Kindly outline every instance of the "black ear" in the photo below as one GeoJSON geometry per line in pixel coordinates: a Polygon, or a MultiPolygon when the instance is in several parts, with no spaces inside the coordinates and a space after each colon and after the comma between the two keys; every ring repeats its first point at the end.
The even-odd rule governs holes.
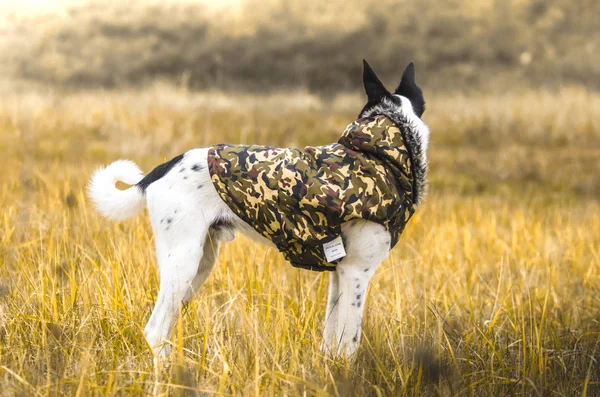
{"type": "Polygon", "coordinates": [[[415,73],[415,65],[411,61],[404,71],[400,84],[393,94],[395,94],[403,96],[409,99],[417,116],[420,118],[425,110],[425,102],[421,88],[416,84],[415,73]]]}
{"type": "Polygon", "coordinates": [[[363,81],[369,104],[370,103],[375,103],[379,102],[382,98],[390,94],[378,78],[373,70],[363,58],[363,64],[364,68],[363,75],[363,81]]]}

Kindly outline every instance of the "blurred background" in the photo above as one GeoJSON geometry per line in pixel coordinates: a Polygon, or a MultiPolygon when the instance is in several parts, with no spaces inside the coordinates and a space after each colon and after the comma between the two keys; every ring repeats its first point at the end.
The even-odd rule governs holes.
{"type": "Polygon", "coordinates": [[[157,79],[164,79],[196,89],[218,89],[259,92],[295,88],[326,94],[358,89],[362,58],[366,58],[384,80],[397,79],[399,71],[411,59],[417,63],[420,81],[429,92],[487,90],[504,91],[511,88],[540,87],[556,88],[566,85],[581,85],[591,89],[600,88],[600,2],[593,0],[386,0],[340,1],[232,0],[220,1],[83,1],[3,0],[0,9],[3,13],[1,58],[2,74],[67,87],[114,87],[146,84],[157,79]]]}
{"type": "Polygon", "coordinates": [[[17,134],[0,136],[0,143],[19,154],[23,138],[28,136],[30,161],[74,160],[105,161],[121,155],[136,158],[146,167],[156,163],[151,154],[169,158],[191,148],[225,141],[299,147],[333,142],[364,104],[361,59],[366,58],[390,90],[398,84],[404,66],[411,60],[417,64],[417,79],[429,104],[424,119],[432,129],[432,187],[474,191],[529,188],[592,197],[600,192],[600,174],[583,171],[597,165],[600,136],[600,23],[600,2],[593,0],[393,0],[335,1],[231,0],[215,2],[201,0],[159,1],[3,0],[0,5],[0,103],[17,134]],[[49,123],[44,117],[59,118],[59,124],[49,123]]]}
{"type": "Polygon", "coordinates": [[[9,395],[51,394],[164,395],[187,389],[205,395],[417,396],[600,395],[600,282],[600,0],[284,0],[170,1],[0,0],[0,390],[9,395]],[[198,296],[185,311],[175,342],[179,365],[156,373],[142,331],[158,291],[152,232],[146,215],[119,224],[100,218],[85,195],[89,178],[95,168],[121,158],[133,159],[145,172],[185,151],[217,143],[263,144],[287,148],[334,143],[365,103],[361,59],[366,58],[390,90],[396,87],[407,62],[414,60],[428,106],[423,118],[430,128],[428,197],[371,283],[363,330],[363,343],[356,365],[344,360],[331,360],[319,352],[328,276],[291,268],[275,250],[258,246],[241,237],[222,247],[219,263],[198,296]]]}

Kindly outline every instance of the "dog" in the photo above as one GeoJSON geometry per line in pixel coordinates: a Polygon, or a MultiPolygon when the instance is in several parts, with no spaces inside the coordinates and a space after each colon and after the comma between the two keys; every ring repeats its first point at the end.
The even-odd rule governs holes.
{"type": "Polygon", "coordinates": [[[421,118],[425,108],[423,93],[415,80],[415,65],[411,62],[405,69],[398,87],[392,94],[386,89],[367,62],[363,60],[363,80],[367,101],[356,121],[349,125],[338,143],[301,150],[253,146],[218,145],[188,151],[157,167],[145,176],[132,161],[119,160],[94,172],[89,187],[89,195],[100,213],[113,220],[123,220],[134,216],[147,206],[154,235],[160,282],[158,298],[143,333],[156,355],[164,357],[170,353],[169,337],[181,306],[189,302],[209,276],[217,259],[220,243],[234,240],[237,231],[278,248],[293,266],[331,273],[321,350],[329,353],[353,355],[359,346],[365,297],[369,281],[398,239],[404,227],[422,200],[426,190],[427,152],[430,131],[421,118]],[[119,181],[132,186],[120,191],[115,185],[119,181]]]}

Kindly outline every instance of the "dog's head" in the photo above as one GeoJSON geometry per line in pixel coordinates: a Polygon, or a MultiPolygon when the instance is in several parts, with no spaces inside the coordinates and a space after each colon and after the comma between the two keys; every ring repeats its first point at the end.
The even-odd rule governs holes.
{"type": "Polygon", "coordinates": [[[425,110],[425,102],[421,88],[416,84],[415,75],[415,67],[413,62],[409,63],[404,71],[400,82],[393,95],[386,89],[367,62],[363,60],[364,69],[363,76],[363,81],[366,93],[368,98],[368,102],[359,114],[359,118],[363,116],[367,111],[381,103],[385,99],[387,99],[400,107],[407,106],[407,102],[401,99],[406,98],[411,103],[414,114],[420,118],[425,110]]]}

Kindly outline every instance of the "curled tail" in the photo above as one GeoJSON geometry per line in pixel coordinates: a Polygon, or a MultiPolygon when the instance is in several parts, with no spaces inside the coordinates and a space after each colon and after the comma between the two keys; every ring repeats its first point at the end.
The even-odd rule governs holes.
{"type": "Polygon", "coordinates": [[[137,186],[133,186],[125,190],[118,189],[115,184],[119,181],[131,185],[135,185],[143,179],[144,175],[137,165],[131,161],[127,160],[119,160],[112,163],[106,167],[97,169],[93,175],[90,183],[88,187],[88,194],[101,214],[113,220],[123,220],[135,216],[145,207],[146,203],[144,191],[137,186]]]}

